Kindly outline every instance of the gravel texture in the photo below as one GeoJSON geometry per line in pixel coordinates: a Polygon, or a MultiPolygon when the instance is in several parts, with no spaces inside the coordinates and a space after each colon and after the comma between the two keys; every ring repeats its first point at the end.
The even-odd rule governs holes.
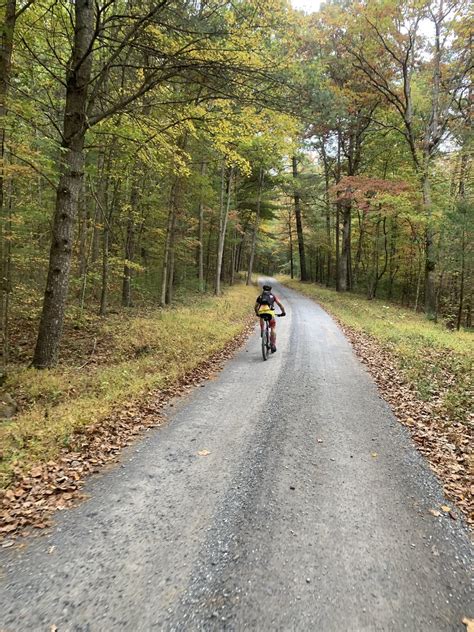
{"type": "Polygon", "coordinates": [[[471,548],[463,521],[429,513],[446,503],[439,484],[391,412],[333,320],[312,301],[284,288],[277,289],[290,315],[278,321],[278,352],[263,363],[257,332],[215,380],[209,381],[168,408],[169,424],[149,431],[146,437],[124,453],[121,463],[91,480],[86,489],[91,499],[74,509],[62,513],[50,534],[29,540],[26,547],[0,550],[0,630],[11,631],[90,631],[207,630],[425,631],[465,630],[461,619],[474,613],[470,579],[471,548]]]}

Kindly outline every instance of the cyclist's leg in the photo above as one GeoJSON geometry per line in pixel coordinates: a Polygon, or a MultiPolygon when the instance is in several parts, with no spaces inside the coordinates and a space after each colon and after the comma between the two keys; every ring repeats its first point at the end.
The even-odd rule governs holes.
{"type": "Polygon", "coordinates": [[[276,320],[274,317],[270,322],[270,340],[272,348],[276,348],[276,320]]]}
{"type": "Polygon", "coordinates": [[[265,323],[264,319],[260,317],[259,320],[260,321],[261,337],[263,336],[264,329],[265,323]]]}

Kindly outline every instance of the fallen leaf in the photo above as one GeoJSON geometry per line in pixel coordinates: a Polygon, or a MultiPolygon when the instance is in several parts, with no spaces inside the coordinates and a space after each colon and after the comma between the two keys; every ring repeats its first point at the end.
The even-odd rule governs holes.
{"type": "Polygon", "coordinates": [[[374,452],[370,455],[374,458],[375,458],[379,455],[375,452],[374,452]]]}
{"type": "Polygon", "coordinates": [[[206,449],[205,449],[198,451],[197,455],[198,454],[200,456],[208,456],[210,453],[210,451],[206,449]]]}
{"type": "Polygon", "coordinates": [[[467,632],[474,632],[474,619],[464,617],[462,621],[462,623],[466,626],[467,630],[467,632]]]}
{"type": "Polygon", "coordinates": [[[446,505],[441,505],[441,508],[443,512],[448,513],[451,511],[451,507],[450,507],[446,505]]]}
{"type": "Polygon", "coordinates": [[[432,515],[436,517],[440,517],[442,515],[440,511],[434,509],[430,509],[429,511],[432,515]]]}

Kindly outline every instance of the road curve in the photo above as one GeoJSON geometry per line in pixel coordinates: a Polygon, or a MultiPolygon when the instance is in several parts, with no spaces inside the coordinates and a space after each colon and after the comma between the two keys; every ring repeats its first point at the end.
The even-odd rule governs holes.
{"type": "Polygon", "coordinates": [[[169,408],[169,424],[153,431],[123,454],[122,463],[91,480],[87,487],[90,500],[60,515],[51,534],[31,540],[25,549],[0,551],[0,629],[9,632],[69,631],[86,632],[169,630],[311,630],[319,632],[366,631],[463,631],[462,618],[474,614],[469,582],[470,543],[463,523],[428,513],[445,502],[438,482],[386,405],[335,323],[317,304],[288,289],[278,288],[289,315],[278,321],[278,352],[263,363],[256,333],[218,377],[169,408]]]}

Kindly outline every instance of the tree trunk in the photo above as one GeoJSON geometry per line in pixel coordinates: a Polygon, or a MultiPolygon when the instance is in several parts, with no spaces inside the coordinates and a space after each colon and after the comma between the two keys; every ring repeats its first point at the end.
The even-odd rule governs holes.
{"type": "Polygon", "coordinates": [[[351,219],[351,204],[349,200],[344,204],[343,213],[342,249],[342,251],[339,260],[339,291],[347,291],[349,288],[348,280],[350,276],[350,259],[351,219]]]}
{"type": "Polygon", "coordinates": [[[340,291],[340,266],[341,262],[340,249],[340,205],[339,201],[336,205],[336,210],[335,233],[335,243],[336,249],[335,256],[336,278],[336,291],[340,291]]]}
{"type": "Polygon", "coordinates": [[[1,276],[0,283],[0,333],[1,337],[0,351],[1,355],[0,362],[0,385],[5,381],[8,350],[8,322],[9,282],[6,263],[8,256],[9,245],[5,241],[5,233],[8,220],[5,210],[5,147],[6,138],[5,119],[7,113],[7,96],[10,78],[13,46],[13,41],[16,19],[16,0],[6,0],[0,11],[0,134],[0,271],[1,276]]]}
{"type": "Polygon", "coordinates": [[[465,191],[465,177],[468,161],[468,155],[466,151],[462,156],[461,161],[459,185],[459,200],[462,213],[461,242],[461,259],[460,282],[460,289],[456,327],[459,332],[462,322],[462,318],[464,306],[465,283],[466,269],[466,230],[467,212],[465,206],[465,200],[466,196],[465,191]]]}
{"type": "Polygon", "coordinates": [[[87,124],[85,113],[87,98],[87,89],[91,74],[92,62],[92,42],[94,30],[94,4],[89,0],[76,0],[74,38],[71,63],[67,73],[62,145],[59,183],[57,190],[47,282],[46,286],[37,342],[32,365],[37,368],[53,367],[57,362],[67,299],[72,253],[73,230],[77,213],[79,192],[83,176],[84,162],[83,150],[87,124]]]}
{"type": "Polygon", "coordinates": [[[324,139],[321,140],[321,153],[323,160],[325,184],[325,217],[326,239],[326,286],[329,287],[330,283],[332,268],[332,251],[331,228],[331,205],[329,192],[330,176],[329,166],[325,147],[324,143],[324,139]]]}
{"type": "Polygon", "coordinates": [[[393,293],[395,277],[398,270],[396,263],[397,245],[398,230],[397,219],[395,216],[391,221],[390,240],[389,272],[389,283],[388,294],[387,296],[390,301],[393,297],[393,293]]]}
{"type": "Polygon", "coordinates": [[[104,196],[102,202],[99,206],[103,220],[102,253],[102,277],[101,282],[100,305],[99,312],[101,316],[105,316],[107,311],[108,299],[109,260],[110,243],[112,219],[115,208],[119,206],[119,199],[121,180],[116,180],[112,194],[112,198],[109,204],[109,196],[108,183],[104,190],[104,196]]]}
{"type": "Polygon", "coordinates": [[[297,164],[297,160],[296,156],[292,156],[292,163],[293,177],[295,181],[294,202],[295,213],[298,241],[300,264],[300,277],[301,281],[307,281],[307,276],[304,241],[301,210],[301,201],[297,181],[298,175],[297,164]]]}
{"type": "Polygon", "coordinates": [[[173,221],[171,233],[169,256],[168,277],[167,283],[166,304],[171,305],[173,300],[173,296],[175,275],[175,248],[176,226],[176,212],[173,216],[173,221]]]}
{"type": "Polygon", "coordinates": [[[364,238],[365,230],[365,216],[358,211],[358,225],[359,233],[354,267],[353,282],[354,287],[358,287],[357,286],[359,278],[359,269],[361,265],[364,238]]]}
{"type": "Polygon", "coordinates": [[[289,242],[290,268],[290,278],[293,279],[294,277],[294,259],[293,242],[292,219],[292,215],[291,211],[289,212],[288,221],[289,238],[289,242]]]}
{"type": "MultiPolygon", "coordinates": [[[[234,242],[231,247],[231,252],[230,273],[230,283],[231,287],[234,284],[235,280],[235,270],[237,251],[237,246],[235,242],[234,242]]],[[[234,229],[234,240],[236,240],[236,235],[234,229]]]]}
{"type": "Polygon", "coordinates": [[[175,199],[177,180],[175,180],[172,185],[170,193],[169,210],[168,215],[166,235],[164,251],[162,277],[161,292],[160,305],[165,307],[167,300],[167,293],[169,277],[170,252],[172,239],[172,234],[174,230],[176,211],[176,203],[175,199]]]}
{"type": "MultiPolygon", "coordinates": [[[[205,285],[204,278],[204,208],[202,188],[203,188],[203,184],[201,181],[201,190],[199,204],[199,216],[198,239],[198,267],[199,289],[200,292],[204,292],[205,285]]],[[[202,161],[201,168],[201,179],[203,179],[206,173],[206,163],[202,161]]]]}
{"type": "Polygon", "coordinates": [[[4,381],[7,372],[6,368],[9,361],[9,328],[10,306],[10,299],[12,288],[11,270],[12,272],[11,259],[12,231],[12,211],[14,195],[12,178],[9,182],[8,202],[6,206],[5,225],[4,231],[5,243],[3,254],[2,268],[3,290],[4,295],[1,306],[2,308],[1,321],[3,334],[2,339],[2,347],[1,351],[3,364],[0,376],[0,385],[4,381]]]}
{"type": "Polygon", "coordinates": [[[98,181],[95,207],[93,216],[91,246],[91,255],[90,260],[92,265],[99,260],[100,253],[100,240],[103,233],[103,225],[106,220],[105,216],[106,200],[110,180],[112,159],[113,152],[112,147],[102,149],[99,156],[97,166],[97,171],[98,181]]]}
{"type": "Polygon", "coordinates": [[[134,218],[135,217],[138,203],[138,184],[137,180],[134,180],[132,186],[130,197],[130,210],[127,218],[124,257],[123,281],[122,286],[122,307],[131,307],[131,283],[132,269],[130,264],[133,260],[135,248],[135,232],[136,228],[134,218]]]}
{"type": "Polygon", "coordinates": [[[102,245],[103,249],[102,256],[102,278],[100,302],[100,307],[99,312],[102,317],[106,317],[108,298],[108,284],[109,262],[109,243],[110,233],[109,224],[104,213],[104,219],[103,240],[102,245]]]}
{"type": "Polygon", "coordinates": [[[422,182],[423,190],[423,204],[428,216],[428,222],[425,231],[425,281],[424,285],[425,293],[425,314],[429,320],[436,320],[436,300],[435,283],[436,255],[434,239],[434,230],[431,219],[431,189],[428,174],[424,174],[422,182]]]}
{"type": "Polygon", "coordinates": [[[215,295],[220,297],[221,291],[221,277],[224,248],[228,217],[231,199],[231,189],[234,167],[231,167],[227,178],[227,187],[225,183],[226,179],[226,173],[225,164],[223,160],[221,178],[221,189],[220,212],[219,223],[218,246],[216,271],[215,290],[215,295]]]}
{"type": "Polygon", "coordinates": [[[260,219],[261,201],[263,185],[264,176],[264,172],[262,167],[260,167],[258,186],[257,204],[256,211],[255,223],[253,228],[250,254],[247,277],[246,284],[247,285],[251,284],[253,269],[256,246],[257,237],[259,226],[260,219]]]}
{"type": "Polygon", "coordinates": [[[87,250],[88,216],[85,185],[85,177],[81,183],[79,199],[79,225],[78,229],[79,251],[78,274],[79,279],[83,279],[87,268],[87,250]]]}
{"type": "Polygon", "coordinates": [[[124,261],[122,288],[122,307],[131,307],[131,281],[132,269],[130,265],[132,261],[134,252],[134,247],[135,227],[133,219],[130,215],[127,219],[126,234],[124,254],[125,263],[124,261]]]}

